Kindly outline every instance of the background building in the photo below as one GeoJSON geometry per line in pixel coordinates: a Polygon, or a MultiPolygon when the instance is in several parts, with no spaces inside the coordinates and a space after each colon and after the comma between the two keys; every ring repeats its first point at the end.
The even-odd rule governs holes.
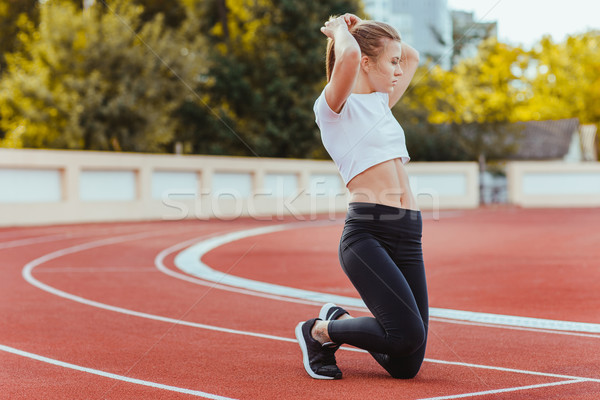
{"type": "Polygon", "coordinates": [[[444,68],[448,69],[462,59],[476,56],[478,45],[484,40],[490,37],[497,37],[497,22],[479,22],[475,21],[473,12],[449,10],[447,0],[364,0],[365,9],[370,18],[388,23],[396,28],[400,33],[403,39],[419,51],[423,62],[430,59],[444,68]]]}
{"type": "Polygon", "coordinates": [[[365,9],[370,18],[388,23],[396,28],[400,33],[403,39],[417,49],[420,53],[422,62],[429,58],[446,68],[451,67],[453,38],[451,17],[446,0],[364,0],[365,9]]]}
{"type": "Polygon", "coordinates": [[[472,12],[453,10],[451,13],[453,37],[452,63],[455,64],[462,59],[474,57],[477,53],[478,45],[484,40],[491,37],[497,37],[497,22],[478,22],[474,20],[474,16],[472,12]]]}

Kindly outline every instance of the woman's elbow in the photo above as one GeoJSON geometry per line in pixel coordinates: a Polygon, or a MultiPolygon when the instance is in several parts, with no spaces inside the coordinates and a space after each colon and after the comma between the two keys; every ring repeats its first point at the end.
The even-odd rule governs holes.
{"type": "Polygon", "coordinates": [[[352,46],[345,48],[339,59],[345,63],[350,64],[350,63],[359,65],[358,64],[360,63],[361,53],[360,48],[357,46],[352,46]]]}
{"type": "Polygon", "coordinates": [[[420,55],[418,51],[414,48],[406,43],[403,43],[402,47],[402,51],[407,62],[414,62],[419,63],[420,59],[420,55]]]}
{"type": "Polygon", "coordinates": [[[407,57],[411,62],[418,63],[420,62],[420,56],[419,52],[415,49],[411,47],[407,55],[407,57]]]}
{"type": "Polygon", "coordinates": [[[420,53],[416,50],[412,49],[414,50],[413,58],[414,62],[418,64],[420,61],[420,53]]]}

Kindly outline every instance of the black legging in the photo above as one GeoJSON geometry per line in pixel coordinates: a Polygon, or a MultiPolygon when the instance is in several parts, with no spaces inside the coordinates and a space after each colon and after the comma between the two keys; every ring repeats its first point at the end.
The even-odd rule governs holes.
{"type": "Polygon", "coordinates": [[[339,247],[339,258],[343,269],[375,318],[367,317],[330,321],[328,331],[331,340],[339,344],[346,343],[367,350],[395,378],[412,378],[417,374],[424,359],[428,326],[428,299],[421,243],[422,221],[420,212],[378,204],[354,202],[350,203],[339,247]]]}

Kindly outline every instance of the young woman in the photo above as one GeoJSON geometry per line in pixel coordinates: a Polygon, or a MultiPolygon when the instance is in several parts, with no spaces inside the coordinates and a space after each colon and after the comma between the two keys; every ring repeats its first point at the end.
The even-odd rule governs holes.
{"type": "Polygon", "coordinates": [[[417,68],[419,57],[414,49],[402,41],[398,33],[389,25],[373,21],[363,21],[351,13],[329,20],[320,30],[328,37],[327,60],[327,85],[315,103],[314,110],[324,145],[338,167],[350,194],[350,201],[339,248],[339,258],[342,267],[374,317],[353,318],[342,308],[330,303],[322,307],[319,317],[298,324],[295,332],[302,351],[305,370],[312,377],[318,379],[340,379],[343,373],[337,368],[334,352],[344,343],[367,350],[393,378],[412,378],[418,373],[424,357],[428,324],[428,300],[421,242],[422,224],[421,215],[410,188],[404,165],[409,160],[403,130],[390,111],[406,90],[417,68]]]}

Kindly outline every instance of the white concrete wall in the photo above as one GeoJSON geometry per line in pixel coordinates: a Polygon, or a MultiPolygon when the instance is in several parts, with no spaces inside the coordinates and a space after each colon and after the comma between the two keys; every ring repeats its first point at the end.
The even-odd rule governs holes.
{"type": "Polygon", "coordinates": [[[525,207],[600,207],[600,163],[595,162],[581,163],[549,162],[512,162],[507,165],[508,192],[509,202],[525,207]]]}
{"type": "Polygon", "coordinates": [[[407,166],[411,187],[417,199],[420,208],[429,210],[450,209],[475,208],[479,207],[479,175],[478,164],[474,162],[435,162],[421,163],[411,162],[407,166]]]}
{"type": "MultiPolygon", "coordinates": [[[[0,226],[28,225],[101,221],[174,220],[189,218],[217,218],[230,219],[243,216],[268,219],[292,214],[305,219],[323,213],[344,213],[347,205],[347,192],[332,161],[260,158],[164,155],[102,152],[0,149],[0,226]]],[[[423,209],[469,208],[478,207],[478,177],[476,163],[409,163],[408,169],[415,195],[423,209]]]]}

